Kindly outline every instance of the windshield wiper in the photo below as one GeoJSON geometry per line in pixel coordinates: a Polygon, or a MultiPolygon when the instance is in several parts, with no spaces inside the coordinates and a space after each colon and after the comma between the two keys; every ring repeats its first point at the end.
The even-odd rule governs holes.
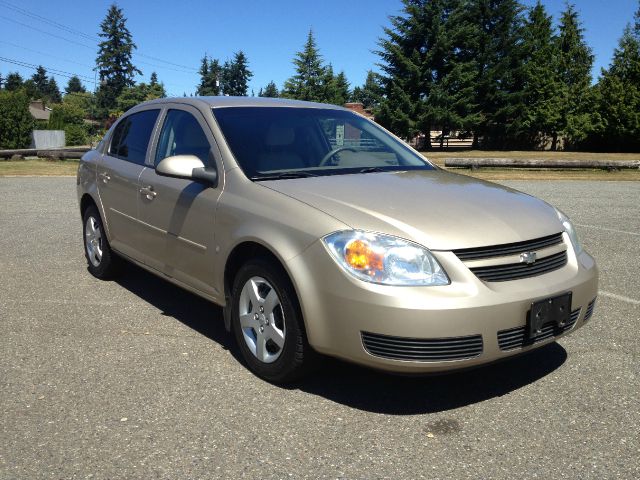
{"type": "Polygon", "coordinates": [[[317,177],[319,175],[309,172],[305,172],[301,171],[299,172],[284,172],[276,174],[263,175],[259,175],[250,177],[250,179],[254,181],[271,180],[292,179],[313,177],[317,177]]]}
{"type": "Polygon", "coordinates": [[[383,172],[390,171],[386,169],[388,168],[376,166],[378,167],[366,167],[358,170],[358,173],[368,173],[383,172]]]}

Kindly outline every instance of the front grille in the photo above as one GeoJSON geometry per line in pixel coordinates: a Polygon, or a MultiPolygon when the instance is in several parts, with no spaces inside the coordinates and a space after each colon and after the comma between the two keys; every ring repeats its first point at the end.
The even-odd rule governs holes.
{"type": "Polygon", "coordinates": [[[587,322],[591,317],[593,313],[596,301],[595,297],[588,305],[585,314],[583,322],[587,322]]]}
{"type": "Polygon", "coordinates": [[[542,333],[536,336],[534,340],[529,339],[526,333],[526,326],[517,327],[505,330],[499,331],[497,335],[500,349],[504,351],[524,347],[557,336],[570,330],[575,324],[579,316],[581,308],[579,308],[571,312],[569,321],[563,327],[559,327],[554,323],[548,323],[542,326],[542,333]]]}
{"type": "Polygon", "coordinates": [[[559,244],[563,242],[563,237],[562,232],[556,234],[543,237],[532,240],[514,243],[474,248],[470,248],[455,250],[452,252],[462,261],[476,260],[509,255],[538,250],[559,244]]]}
{"type": "Polygon", "coordinates": [[[506,281],[520,279],[544,274],[563,267],[567,262],[567,253],[565,251],[539,259],[532,264],[522,263],[495,265],[473,268],[469,269],[479,278],[484,281],[491,282],[506,281]]]}
{"type": "Polygon", "coordinates": [[[483,350],[483,341],[481,335],[476,335],[460,337],[425,339],[390,336],[366,332],[361,332],[362,340],[365,349],[368,353],[380,357],[397,360],[428,361],[440,361],[468,359],[479,356],[483,350]]]}

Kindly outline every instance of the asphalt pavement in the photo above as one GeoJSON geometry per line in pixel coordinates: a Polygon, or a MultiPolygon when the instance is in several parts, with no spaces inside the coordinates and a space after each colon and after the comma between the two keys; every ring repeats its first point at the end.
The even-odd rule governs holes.
{"type": "Polygon", "coordinates": [[[73,178],[1,178],[0,185],[0,479],[304,478],[387,479],[533,478],[630,479],[640,478],[640,182],[504,182],[513,187],[537,195],[562,209],[574,220],[586,249],[596,257],[601,271],[600,295],[594,316],[585,328],[531,354],[488,367],[452,375],[423,378],[393,376],[330,360],[317,374],[295,387],[281,388],[257,379],[244,367],[230,336],[225,333],[219,308],[132,266],[119,281],[99,282],[87,272],[81,244],[81,228],[73,178]]]}

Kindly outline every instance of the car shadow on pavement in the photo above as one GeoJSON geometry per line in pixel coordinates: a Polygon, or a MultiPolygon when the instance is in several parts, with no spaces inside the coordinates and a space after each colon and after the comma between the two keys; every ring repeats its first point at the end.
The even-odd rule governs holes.
{"type": "MultiPolygon", "coordinates": [[[[529,353],[490,365],[460,372],[433,376],[399,376],[377,371],[329,358],[322,358],[318,370],[297,384],[283,388],[296,389],[354,408],[371,412],[395,415],[408,415],[446,411],[504,395],[536,381],[551,373],[562,365],[568,357],[565,349],[557,343],[552,343],[529,353]]],[[[117,283],[171,317],[219,344],[233,355],[237,361],[244,364],[234,340],[224,327],[221,308],[154,275],[137,266],[126,264],[126,273],[118,278],[117,283]]]]}
{"type": "Polygon", "coordinates": [[[116,279],[116,283],[150,304],[162,311],[163,315],[174,318],[190,328],[216,342],[240,361],[240,354],[231,335],[226,332],[222,315],[222,308],[163,279],[133,264],[128,263],[124,265],[125,272],[116,279]]]}
{"type": "Polygon", "coordinates": [[[427,376],[400,376],[368,369],[336,360],[331,360],[314,375],[300,383],[297,387],[303,391],[326,398],[332,401],[365,411],[395,415],[410,415],[445,411],[484,401],[493,398],[502,396],[538,380],[549,374],[561,366],[567,358],[566,350],[557,343],[552,343],[529,353],[485,366],[453,373],[427,376]]]}

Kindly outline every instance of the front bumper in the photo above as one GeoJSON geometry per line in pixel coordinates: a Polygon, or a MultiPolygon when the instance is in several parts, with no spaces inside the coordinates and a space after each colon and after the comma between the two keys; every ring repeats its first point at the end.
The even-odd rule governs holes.
{"type": "Polygon", "coordinates": [[[470,367],[495,361],[542,346],[581,327],[597,294],[598,272],[593,258],[584,251],[577,257],[569,247],[567,265],[555,271],[529,278],[504,282],[482,282],[452,252],[433,252],[452,280],[450,285],[438,287],[398,287],[377,285],[357,280],[341,270],[330,257],[322,242],[318,241],[300,255],[287,263],[299,297],[310,344],[319,352],[378,369],[407,373],[436,372],[470,367]],[[562,294],[571,291],[575,321],[563,329],[547,329],[547,336],[533,344],[519,343],[517,337],[520,328],[524,327],[532,302],[562,294]],[[471,342],[475,354],[470,358],[439,359],[438,355],[419,359],[386,358],[385,352],[398,351],[398,345],[416,346],[416,341],[423,349],[425,344],[434,346],[436,352],[471,342]],[[392,348],[385,349],[386,337],[391,337],[392,348]],[[481,348],[477,351],[479,336],[481,348]]]}

